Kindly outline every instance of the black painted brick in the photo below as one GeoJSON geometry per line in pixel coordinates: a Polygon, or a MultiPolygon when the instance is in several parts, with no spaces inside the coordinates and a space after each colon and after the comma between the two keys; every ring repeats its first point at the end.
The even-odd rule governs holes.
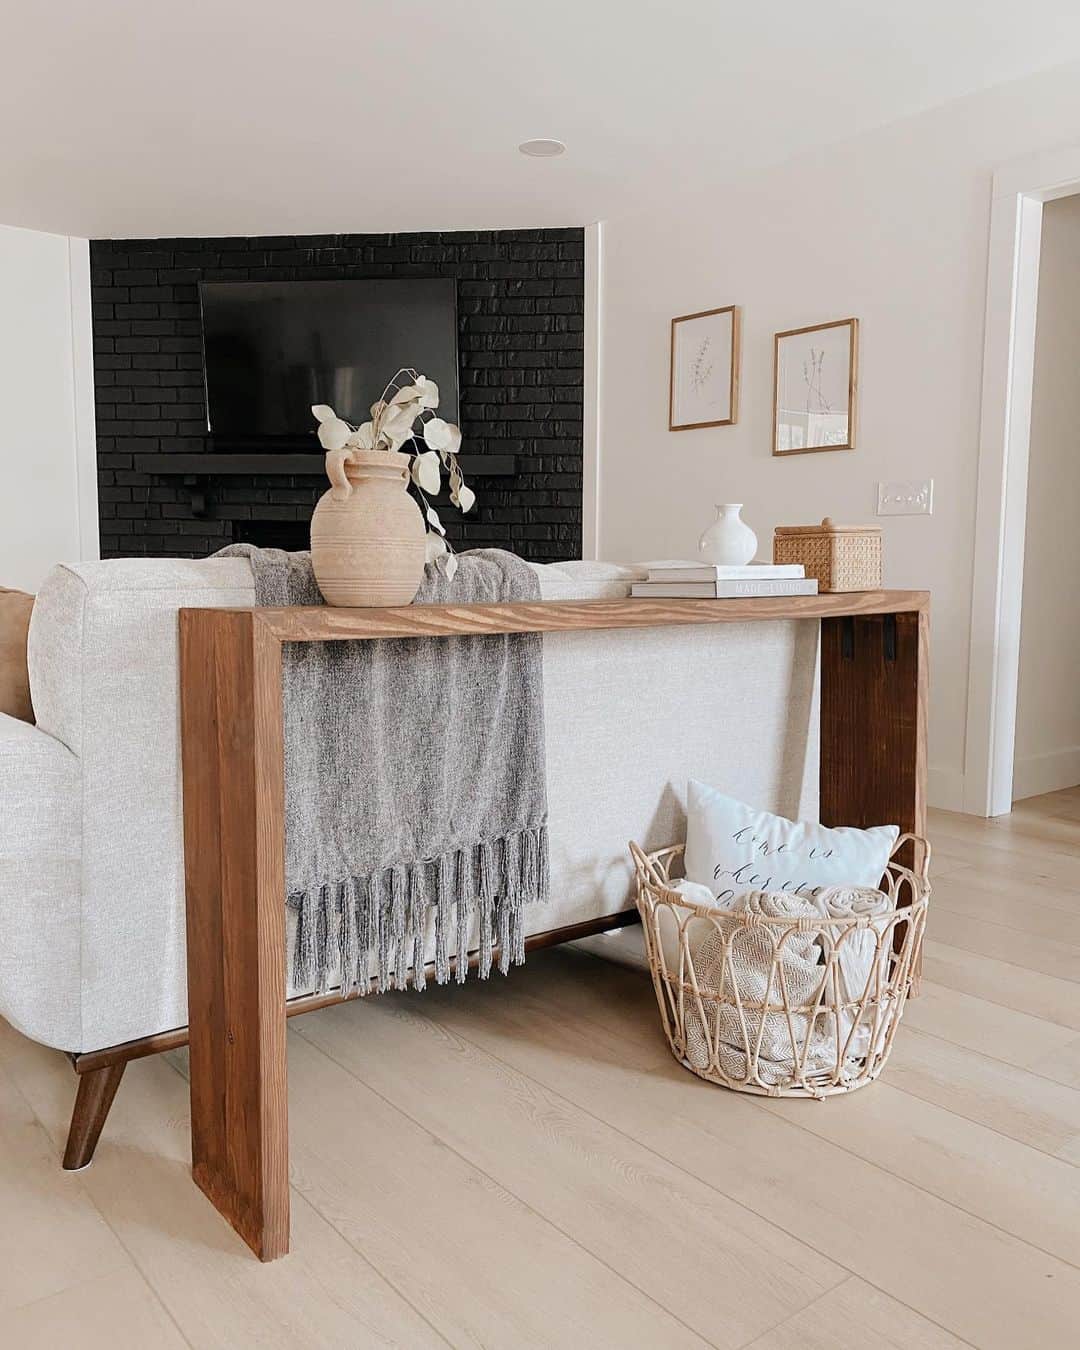
{"type": "Polygon", "coordinates": [[[197,519],[191,510],[190,491],[178,477],[135,473],[131,455],[148,452],[183,453],[207,449],[197,284],[203,280],[289,280],[325,277],[445,276],[458,280],[461,413],[467,454],[518,454],[520,471],[514,481],[474,475],[479,507],[463,519],[443,500],[448,535],[458,546],[506,546],[536,561],[579,556],[581,528],[584,231],[569,227],[537,230],[286,237],[94,241],[91,250],[96,383],[98,387],[98,457],[103,556],[203,556],[233,537],[235,520],[303,522],[326,486],[320,474],[224,479],[210,485],[210,515],[197,519]]]}

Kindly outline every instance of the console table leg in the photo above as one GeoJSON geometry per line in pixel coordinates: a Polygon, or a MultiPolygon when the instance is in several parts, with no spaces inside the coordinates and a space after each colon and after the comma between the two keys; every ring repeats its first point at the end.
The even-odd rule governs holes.
{"type": "MultiPolygon", "coordinates": [[[[926,836],[926,733],[928,686],[928,614],[923,611],[871,616],[824,618],[821,623],[821,694],[820,817],[824,825],[850,825],[864,828],[881,824],[897,824],[902,832],[926,836]]],[[[912,991],[917,992],[920,974],[916,971],[912,991]]]]}
{"type": "Polygon", "coordinates": [[[250,611],[185,610],[180,614],[181,704],[187,904],[192,1163],[195,1182],[264,1262],[287,1253],[289,1245],[289,1208],[285,993],[284,870],[284,790],[280,643],[250,611]]]}
{"type": "Polygon", "coordinates": [[[865,827],[894,822],[902,831],[925,835],[926,819],[925,791],[928,617],[925,613],[908,612],[883,616],[826,618],[821,623],[821,709],[820,810],[822,824],[865,827]]]}

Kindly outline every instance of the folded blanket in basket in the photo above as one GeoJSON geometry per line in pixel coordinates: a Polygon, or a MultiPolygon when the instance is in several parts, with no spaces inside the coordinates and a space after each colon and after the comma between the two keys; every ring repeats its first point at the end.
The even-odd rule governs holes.
{"type": "MultiPolygon", "coordinates": [[[[479,919],[479,976],[487,978],[496,942],[502,971],[524,960],[523,905],[547,898],[548,854],[541,639],[538,633],[423,639],[285,644],[283,666],[286,802],[286,880],[289,904],[298,911],[293,976],[296,987],[326,989],[339,971],[342,990],[367,992],[374,958],[380,990],[405,986],[411,966],[417,988],[424,985],[424,932],[429,913],[435,913],[435,979],[449,980],[451,944],[456,950],[457,981],[466,976],[471,918],[479,919]]],[[[453,581],[429,565],[416,600],[422,603],[489,603],[540,599],[538,578],[524,561],[499,549],[463,552],[453,581]]],[[[321,605],[308,554],[234,544],[222,553],[250,557],[258,605],[321,605]]]]}
{"type": "MultiPolygon", "coordinates": [[[[693,956],[698,988],[719,994],[725,1001],[702,1000],[699,1008],[694,994],[686,992],[685,1029],[688,1061],[697,1069],[710,1068],[711,1046],[715,1046],[717,1065],[728,1078],[774,1085],[792,1078],[797,1064],[816,1070],[827,1066],[832,1039],[815,1017],[803,1012],[765,1011],[759,1005],[792,1009],[816,1004],[824,974],[816,930],[805,931],[766,924],[743,925],[726,917],[741,912],[782,919],[818,918],[821,911],[812,899],[786,893],[753,891],[738,897],[715,921],[715,931],[704,939],[693,956]]],[[[832,1019],[823,1012],[821,1022],[832,1019]]]]}
{"type": "Polygon", "coordinates": [[[823,917],[835,919],[866,918],[871,921],[868,927],[833,928],[824,930],[831,945],[835,948],[842,1001],[847,1004],[865,1002],[861,1015],[858,1006],[841,1013],[839,1030],[841,1050],[846,1047],[846,1057],[863,1058],[869,1050],[875,1016],[880,1023],[886,1020],[884,1007],[878,1007],[878,1000],[885,994],[889,973],[890,940],[888,933],[895,904],[892,897],[874,887],[836,887],[824,888],[815,898],[823,917]],[[850,1032],[857,1022],[853,1037],[850,1032]]]}
{"type": "MultiPolygon", "coordinates": [[[[658,938],[665,969],[674,977],[678,977],[681,946],[680,926],[687,921],[691,911],[663,903],[656,908],[655,931],[658,938]]],[[[728,899],[720,900],[714,894],[712,888],[680,878],[672,881],[671,889],[684,898],[690,906],[704,906],[711,909],[730,909],[735,901],[728,899]]],[[[695,951],[698,924],[690,918],[691,925],[687,935],[691,953],[695,951]]]]}

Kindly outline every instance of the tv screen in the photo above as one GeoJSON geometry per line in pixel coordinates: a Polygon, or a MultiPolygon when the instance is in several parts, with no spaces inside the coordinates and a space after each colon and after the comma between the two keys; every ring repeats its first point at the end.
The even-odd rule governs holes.
{"type": "Polygon", "coordinates": [[[314,438],[311,404],[328,404],[353,424],[368,420],[370,407],[396,369],[408,364],[437,382],[441,396],[439,415],[458,422],[458,380],[456,291],[453,279],[395,279],[204,283],[200,285],[209,432],[225,439],[314,438]]]}

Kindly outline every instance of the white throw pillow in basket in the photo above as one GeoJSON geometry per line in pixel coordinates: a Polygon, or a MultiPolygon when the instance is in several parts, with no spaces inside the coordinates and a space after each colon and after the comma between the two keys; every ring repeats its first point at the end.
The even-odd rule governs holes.
{"type": "Polygon", "coordinates": [[[709,888],[717,903],[727,906],[736,896],[753,891],[779,891],[811,898],[825,886],[878,887],[899,834],[898,826],[883,825],[865,829],[850,827],[829,828],[808,822],[797,822],[754,808],[699,781],[689,780],[687,807],[687,835],[684,859],[686,880],[709,888]]]}

